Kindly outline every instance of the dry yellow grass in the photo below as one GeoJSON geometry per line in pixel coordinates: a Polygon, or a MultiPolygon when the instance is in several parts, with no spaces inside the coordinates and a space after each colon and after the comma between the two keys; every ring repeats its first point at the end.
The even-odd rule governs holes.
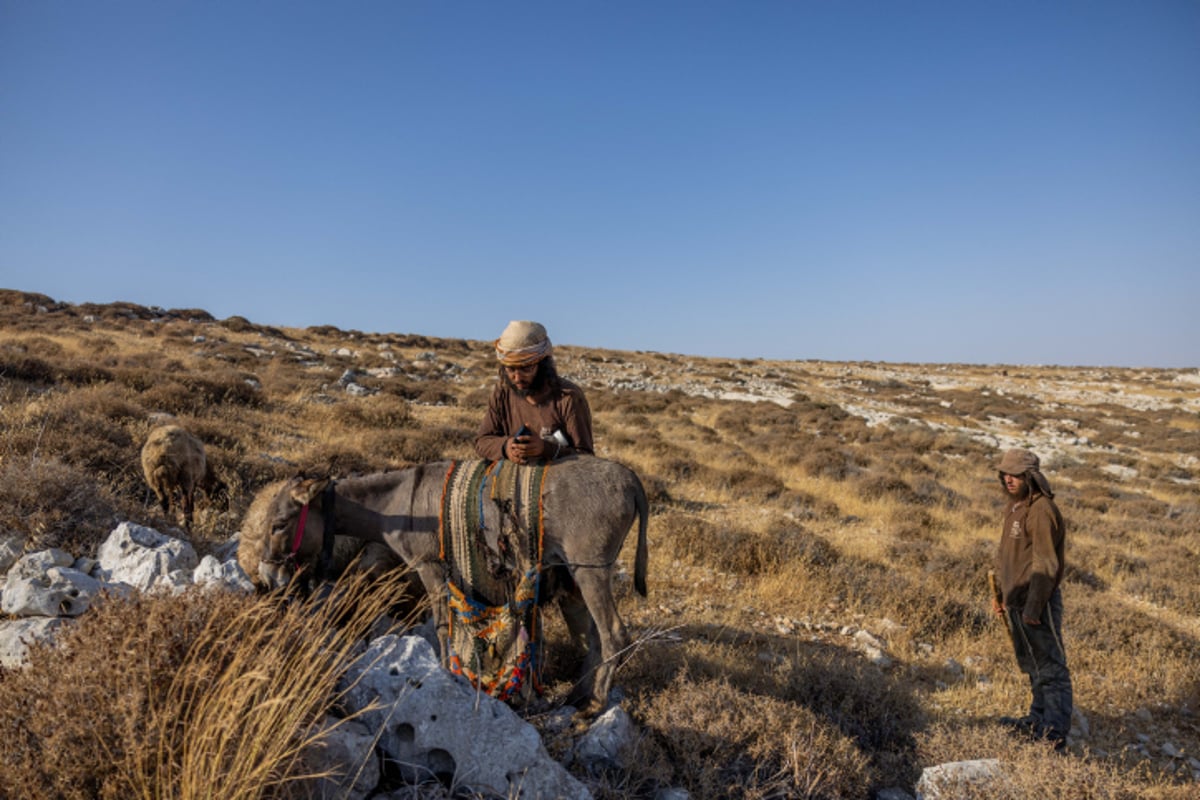
{"type": "MultiPolygon", "coordinates": [[[[645,731],[636,768],[595,789],[601,798],[650,797],[657,785],[684,785],[695,798],[788,796],[867,797],[884,786],[912,786],[922,765],[953,758],[1001,757],[1011,769],[1005,797],[1044,798],[1053,764],[1065,765],[1063,797],[1183,797],[1194,785],[1187,757],[1199,757],[1200,545],[1200,401],[1174,371],[1047,367],[742,361],[558,347],[559,370],[586,386],[594,411],[598,454],[627,463],[642,477],[652,502],[649,601],[622,594],[621,612],[642,645],[618,674],[628,709],[645,731]],[[1000,448],[1022,444],[1040,451],[1069,525],[1065,624],[1079,710],[1090,724],[1065,762],[1005,740],[988,720],[1023,710],[1029,689],[1016,669],[1005,632],[988,612],[984,576],[996,543],[1001,499],[992,465],[1000,448]],[[872,664],[847,633],[863,629],[883,640],[891,666],[872,664]],[[810,752],[827,758],[830,771],[818,776],[810,752]],[[690,752],[708,754],[691,768],[682,765],[690,752]],[[1168,740],[1185,758],[1161,754],[1168,740]]],[[[201,436],[234,498],[229,514],[197,513],[196,545],[202,550],[232,534],[255,489],[301,470],[368,471],[472,454],[471,441],[496,368],[485,343],[310,328],[263,329],[245,320],[207,321],[197,312],[161,323],[138,307],[63,308],[36,315],[15,294],[0,296],[0,526],[85,554],[119,517],[161,525],[140,481],[135,454],[154,414],[169,410],[201,436]],[[355,398],[333,386],[345,369],[389,366],[402,374],[360,379],[379,394],[355,398]]],[[[550,664],[564,673],[572,656],[560,626],[550,625],[550,664]]]]}

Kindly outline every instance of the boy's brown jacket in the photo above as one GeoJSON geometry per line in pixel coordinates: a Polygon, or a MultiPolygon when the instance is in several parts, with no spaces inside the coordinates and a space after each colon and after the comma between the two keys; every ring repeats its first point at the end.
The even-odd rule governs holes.
{"type": "Polygon", "coordinates": [[[1011,608],[1021,608],[1023,616],[1029,619],[1040,619],[1042,611],[1054,590],[1061,582],[1065,566],[1065,526],[1062,515],[1051,497],[1033,488],[1033,493],[1024,500],[1014,501],[1010,499],[1005,516],[1002,536],[996,556],[996,569],[1005,605],[1011,608]]]}

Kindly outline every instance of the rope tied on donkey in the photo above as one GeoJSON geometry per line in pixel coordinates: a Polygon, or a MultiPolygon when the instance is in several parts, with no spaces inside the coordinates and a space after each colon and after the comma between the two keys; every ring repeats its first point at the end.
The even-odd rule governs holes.
{"type": "Polygon", "coordinates": [[[445,476],[439,521],[440,557],[447,566],[450,619],[450,668],[499,700],[528,700],[533,693],[541,693],[541,618],[537,602],[541,580],[544,527],[541,501],[547,466],[522,467],[503,460],[497,462],[475,461],[453,462],[445,476]]]}

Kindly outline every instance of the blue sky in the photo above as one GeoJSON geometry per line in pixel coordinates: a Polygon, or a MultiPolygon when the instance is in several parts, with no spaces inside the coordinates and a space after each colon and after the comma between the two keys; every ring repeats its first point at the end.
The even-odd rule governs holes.
{"type": "Polygon", "coordinates": [[[491,340],[510,319],[539,319],[560,344],[726,357],[1069,365],[1200,366],[1200,3],[1195,0],[703,2],[282,2],[275,0],[0,0],[0,287],[40,292],[59,300],[189,307],[264,323],[491,340]]]}

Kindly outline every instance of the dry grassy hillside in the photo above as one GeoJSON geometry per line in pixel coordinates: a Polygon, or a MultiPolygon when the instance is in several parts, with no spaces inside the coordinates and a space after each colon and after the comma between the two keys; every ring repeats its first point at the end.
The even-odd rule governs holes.
{"type": "MultiPolygon", "coordinates": [[[[644,732],[634,769],[594,784],[600,797],[653,797],[656,786],[684,786],[694,798],[866,797],[887,786],[911,787],[923,766],[948,760],[999,757],[1011,768],[1009,797],[1191,797],[1200,771],[1200,371],[1183,370],[731,360],[557,346],[558,370],[585,387],[593,408],[598,454],[635,468],[652,496],[650,600],[622,596],[621,612],[642,644],[617,675],[627,707],[644,732]],[[1009,739],[990,720],[1022,712],[1029,696],[1002,629],[987,611],[985,575],[998,534],[1001,497],[993,463],[1008,446],[1027,446],[1039,453],[1069,525],[1065,631],[1080,717],[1067,759],[1009,739]]],[[[26,535],[28,549],[57,546],[85,556],[122,519],[167,528],[140,475],[138,449],[155,423],[170,414],[203,440],[233,502],[223,511],[199,502],[192,539],[201,553],[233,535],[256,488],[299,471],[365,472],[472,455],[471,440],[496,371],[490,343],[322,328],[273,329],[239,318],[216,320],[204,311],[152,309],[125,304],[67,306],[42,296],[0,290],[0,530],[26,535]]],[[[0,721],[13,715],[15,677],[0,672],[0,721]]],[[[551,669],[571,656],[551,641],[551,669]]]]}

